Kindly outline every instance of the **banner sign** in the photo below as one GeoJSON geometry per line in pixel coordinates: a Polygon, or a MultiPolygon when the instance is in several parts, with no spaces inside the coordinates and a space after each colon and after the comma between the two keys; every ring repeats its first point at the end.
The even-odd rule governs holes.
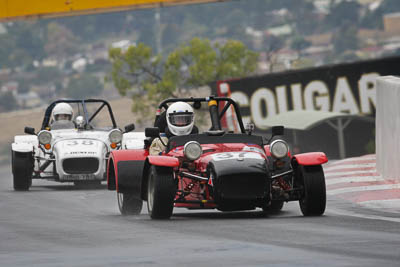
{"type": "Polygon", "coordinates": [[[268,128],[264,122],[270,116],[291,110],[318,110],[375,116],[376,94],[376,78],[385,75],[400,75],[400,57],[389,57],[380,59],[325,66],[314,68],[276,73],[267,74],[262,76],[249,77],[241,79],[218,81],[216,85],[216,94],[220,96],[230,96],[240,104],[243,119],[245,124],[250,122],[254,123],[257,129],[264,130],[268,128]]]}

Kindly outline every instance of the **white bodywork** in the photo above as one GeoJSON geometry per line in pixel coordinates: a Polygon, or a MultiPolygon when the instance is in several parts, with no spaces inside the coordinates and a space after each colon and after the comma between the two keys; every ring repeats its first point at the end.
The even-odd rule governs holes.
{"type": "MultiPolygon", "coordinates": [[[[111,150],[109,138],[110,131],[96,130],[63,129],[61,130],[54,130],[50,131],[52,135],[51,148],[47,150],[39,144],[37,135],[25,135],[15,136],[12,146],[12,150],[16,152],[28,153],[32,152],[35,162],[34,167],[33,178],[41,178],[58,180],[62,182],[89,180],[105,180],[105,174],[108,155],[111,150]],[[97,165],[92,163],[98,161],[98,166],[95,171],[86,169],[83,173],[79,173],[79,168],[88,168],[88,157],[91,162],[93,167],[97,165]],[[65,160],[71,160],[69,164],[68,171],[64,169],[65,160]],[[43,170],[45,162],[49,161],[53,162],[43,170]],[[76,166],[77,170],[72,168],[71,166],[76,166]]],[[[134,133],[124,133],[122,141],[116,149],[143,149],[145,136],[144,133],[136,132],[134,133]]]]}

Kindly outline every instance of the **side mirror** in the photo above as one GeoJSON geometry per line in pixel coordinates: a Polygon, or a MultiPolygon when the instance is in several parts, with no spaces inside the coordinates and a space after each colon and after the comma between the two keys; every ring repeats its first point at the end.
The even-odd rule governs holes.
{"type": "Polygon", "coordinates": [[[199,101],[195,101],[193,105],[193,108],[198,110],[199,109],[201,108],[201,102],[199,101]]]}
{"type": "Polygon", "coordinates": [[[272,134],[273,136],[280,135],[284,135],[284,126],[273,126],[272,129],[272,134]]]}
{"type": "Polygon", "coordinates": [[[24,129],[24,133],[34,135],[36,135],[35,130],[34,128],[30,127],[25,127],[24,129]]]}
{"type": "Polygon", "coordinates": [[[145,136],[147,137],[151,137],[155,138],[160,136],[160,131],[158,127],[148,127],[150,128],[145,128],[145,136]]]}
{"type": "Polygon", "coordinates": [[[133,124],[129,124],[125,126],[125,131],[126,133],[129,132],[133,131],[135,128],[135,124],[131,123],[133,124]]]}

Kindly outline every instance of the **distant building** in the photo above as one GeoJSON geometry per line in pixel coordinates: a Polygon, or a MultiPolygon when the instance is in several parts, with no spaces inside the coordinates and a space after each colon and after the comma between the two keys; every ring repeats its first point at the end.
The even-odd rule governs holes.
{"type": "Polygon", "coordinates": [[[112,48],[119,48],[123,51],[126,51],[130,46],[134,46],[137,44],[134,42],[129,41],[131,40],[119,40],[121,41],[113,42],[111,45],[112,48]]]}
{"type": "Polygon", "coordinates": [[[42,104],[41,100],[36,92],[27,92],[29,93],[17,94],[16,97],[15,96],[18,105],[23,108],[33,108],[42,105],[42,104]]]}
{"type": "Polygon", "coordinates": [[[6,93],[10,92],[15,96],[17,95],[18,91],[18,82],[14,81],[11,81],[6,83],[0,88],[0,92],[2,93],[6,93]]]}
{"type": "Polygon", "coordinates": [[[384,25],[384,31],[391,34],[400,34],[400,13],[390,13],[392,14],[388,14],[384,15],[383,19],[384,25]]]}
{"type": "Polygon", "coordinates": [[[2,34],[6,34],[7,33],[7,29],[1,22],[0,25],[0,36],[2,34]]]}

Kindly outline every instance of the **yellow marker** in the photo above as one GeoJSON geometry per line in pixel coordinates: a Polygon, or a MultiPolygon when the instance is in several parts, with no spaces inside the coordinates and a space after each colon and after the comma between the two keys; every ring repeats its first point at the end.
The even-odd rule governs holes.
{"type": "Polygon", "coordinates": [[[208,106],[216,106],[217,105],[217,101],[215,100],[211,100],[208,102],[208,106]]]}

